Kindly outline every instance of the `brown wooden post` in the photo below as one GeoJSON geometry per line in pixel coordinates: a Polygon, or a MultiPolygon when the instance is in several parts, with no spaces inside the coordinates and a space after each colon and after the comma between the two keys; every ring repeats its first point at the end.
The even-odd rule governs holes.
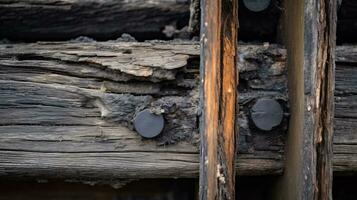
{"type": "Polygon", "coordinates": [[[284,175],[281,183],[277,189],[276,199],[308,199],[323,200],[332,199],[332,161],[334,102],[334,79],[335,63],[334,59],[336,28],[336,21],[337,9],[335,0],[307,0],[303,1],[285,1],[286,43],[288,54],[287,64],[289,77],[289,99],[291,106],[290,111],[291,115],[289,125],[289,133],[287,137],[285,159],[286,157],[284,175]]]}
{"type": "Polygon", "coordinates": [[[335,69],[335,46],[336,34],[337,12],[337,0],[318,0],[317,5],[318,10],[316,29],[317,29],[316,38],[316,49],[317,53],[316,62],[316,69],[313,80],[314,82],[313,89],[314,93],[312,101],[314,120],[314,149],[316,153],[315,157],[316,167],[315,190],[314,199],[321,200],[332,199],[332,187],[333,165],[332,161],[333,157],[333,130],[334,108],[334,91],[335,69]]]}
{"type": "Polygon", "coordinates": [[[236,65],[238,16],[238,1],[226,0],[201,0],[201,7],[202,16],[201,29],[201,64],[200,68],[201,78],[201,104],[202,112],[200,126],[201,141],[200,160],[200,186],[199,190],[201,200],[228,199],[235,199],[235,169],[234,164],[236,152],[235,145],[236,140],[235,131],[235,126],[237,73],[236,65]]]}

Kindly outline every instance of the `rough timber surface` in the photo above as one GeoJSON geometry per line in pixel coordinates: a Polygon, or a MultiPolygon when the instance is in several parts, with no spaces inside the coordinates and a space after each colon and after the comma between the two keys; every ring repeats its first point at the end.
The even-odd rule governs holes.
{"type": "MultiPolygon", "coordinates": [[[[198,98],[196,90],[198,73],[199,45],[186,42],[119,43],[115,42],[77,43],[64,42],[58,43],[7,44],[0,45],[0,150],[0,176],[25,176],[55,178],[99,178],[189,177],[198,176],[197,117],[197,101],[191,99],[198,98]],[[161,104],[160,100],[171,102],[166,99],[174,99],[176,108],[168,115],[170,105],[164,108],[165,124],[169,129],[153,140],[145,140],[132,130],[130,117],[135,114],[137,105],[142,103],[143,107],[137,109],[151,108],[161,104]],[[175,65],[164,65],[175,59],[175,65]],[[170,121],[171,117],[178,118],[178,122],[170,121]],[[139,74],[136,69],[146,69],[139,74]]],[[[281,174],[283,169],[284,127],[286,122],[269,133],[259,131],[251,123],[247,112],[257,98],[269,95],[285,105],[286,99],[285,88],[285,51],[273,45],[268,46],[239,44],[240,96],[239,100],[240,139],[237,169],[238,175],[281,174]]],[[[356,128],[357,117],[356,102],[357,50],[356,46],[339,46],[336,51],[336,102],[334,148],[334,170],[340,173],[357,171],[357,142],[356,128]]]]}
{"type": "Polygon", "coordinates": [[[82,0],[0,0],[0,38],[6,38],[10,40],[28,40],[32,41],[43,40],[66,40],[81,36],[85,36],[93,38],[97,40],[104,40],[117,38],[123,33],[128,33],[139,39],[165,38],[164,30],[166,26],[172,26],[178,29],[189,24],[189,0],[82,0]]]}
{"type": "Polygon", "coordinates": [[[353,46],[338,46],[336,50],[336,75],[335,98],[335,108],[334,153],[334,171],[346,173],[357,173],[357,58],[357,45],[353,46]]]}
{"type": "MultiPolygon", "coordinates": [[[[153,42],[144,43],[106,42],[81,43],[73,42],[14,44],[6,44],[0,45],[0,169],[0,176],[24,176],[48,178],[83,179],[147,178],[172,177],[193,177],[198,175],[198,105],[197,84],[199,73],[199,45],[191,42],[153,42]],[[146,108],[162,113],[165,119],[165,128],[160,136],[151,140],[142,139],[132,128],[132,119],[136,113],[146,108]]],[[[239,65],[241,83],[239,89],[240,123],[241,136],[237,167],[238,175],[282,174],[284,133],[287,122],[269,132],[259,132],[249,121],[249,107],[257,98],[264,97],[276,98],[286,108],[285,50],[274,45],[252,45],[240,44],[239,65]]]]}

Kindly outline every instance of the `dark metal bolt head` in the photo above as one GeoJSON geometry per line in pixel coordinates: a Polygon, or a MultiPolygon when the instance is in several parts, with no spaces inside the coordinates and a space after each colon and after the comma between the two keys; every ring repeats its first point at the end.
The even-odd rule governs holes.
{"type": "Polygon", "coordinates": [[[243,2],[246,8],[247,8],[251,11],[256,12],[260,12],[268,8],[270,4],[271,0],[243,0],[243,2]]]}
{"type": "Polygon", "coordinates": [[[159,135],[162,131],[164,127],[164,119],[162,115],[157,115],[152,113],[147,109],[138,113],[134,119],[133,123],[134,125],[135,130],[143,137],[148,138],[153,138],[159,135]]]}
{"type": "Polygon", "coordinates": [[[250,114],[251,114],[251,118],[256,127],[262,130],[266,131],[270,131],[274,127],[278,126],[282,121],[283,117],[283,110],[281,106],[276,100],[270,99],[260,99],[252,106],[250,114]]]}

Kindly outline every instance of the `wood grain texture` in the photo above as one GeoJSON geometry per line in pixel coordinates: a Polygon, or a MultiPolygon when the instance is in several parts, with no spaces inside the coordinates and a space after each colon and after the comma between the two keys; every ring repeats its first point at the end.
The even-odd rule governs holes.
{"type": "MultiPolygon", "coordinates": [[[[192,121],[196,118],[197,104],[187,103],[186,99],[198,98],[197,94],[190,96],[187,91],[192,91],[198,81],[198,67],[199,45],[190,43],[119,43],[115,42],[81,43],[57,43],[9,44],[0,46],[0,98],[0,123],[1,175],[10,177],[29,176],[35,178],[54,178],[77,179],[121,178],[194,177],[198,176],[199,160],[197,141],[198,135],[192,129],[197,130],[197,122],[192,121]],[[151,140],[144,140],[130,128],[130,117],[120,117],[118,108],[114,106],[122,101],[128,105],[127,97],[135,108],[143,100],[143,96],[154,101],[169,96],[179,96],[184,103],[179,105],[184,111],[171,117],[181,119],[176,123],[172,123],[174,133],[151,140]],[[149,60],[166,60],[176,54],[182,55],[176,63],[183,63],[183,66],[172,70],[154,71],[150,76],[142,77],[130,70],[132,75],[108,69],[111,65],[104,66],[102,58],[113,61],[108,63],[123,63],[127,66],[136,59],[126,58],[124,52],[133,54],[133,58],[138,58],[143,54],[149,60]],[[92,99],[104,99],[111,110],[105,117],[101,117],[101,104],[93,103],[92,99]],[[186,118],[185,127],[178,126],[186,118]],[[158,55],[159,59],[150,59],[158,55]],[[187,104],[194,107],[187,108],[187,104]]],[[[236,167],[238,175],[250,175],[281,174],[284,166],[284,146],[287,121],[269,133],[259,131],[251,123],[249,117],[249,109],[256,99],[263,97],[274,98],[287,107],[286,71],[285,67],[286,51],[276,46],[250,45],[240,44],[238,66],[240,72],[239,99],[239,152],[236,167]]],[[[341,173],[357,173],[357,131],[356,81],[357,71],[356,62],[357,48],[353,46],[341,46],[336,49],[336,101],[334,151],[334,171],[341,173]]],[[[115,68],[120,64],[112,64],[115,68]]]]}
{"type": "Polygon", "coordinates": [[[332,162],[334,104],[335,52],[336,18],[337,12],[336,1],[330,0],[306,0],[298,3],[289,1],[285,2],[286,9],[285,14],[286,24],[285,28],[286,32],[286,43],[288,54],[288,60],[287,65],[289,72],[289,90],[291,106],[291,117],[289,125],[289,134],[287,138],[286,149],[286,163],[285,172],[279,187],[276,191],[277,199],[332,199],[332,180],[333,166],[332,162]]]}
{"type": "Polygon", "coordinates": [[[179,29],[188,24],[190,12],[189,9],[189,1],[183,0],[179,1],[173,0],[104,0],[50,0],[46,1],[40,0],[0,0],[0,38],[6,38],[12,40],[66,40],[82,36],[86,36],[94,38],[97,40],[105,40],[118,38],[122,33],[128,33],[141,40],[146,39],[165,38],[163,31],[165,27],[171,25],[179,29]]]}
{"type": "Polygon", "coordinates": [[[316,174],[314,199],[321,200],[332,199],[332,188],[333,166],[333,135],[334,104],[335,76],[335,58],[337,11],[337,2],[333,0],[321,0],[317,2],[318,8],[317,39],[317,47],[316,69],[312,69],[313,74],[313,97],[312,105],[314,125],[314,146],[316,153],[314,162],[316,163],[316,174]]]}
{"type": "MultiPolygon", "coordinates": [[[[100,179],[186,177],[197,177],[199,170],[198,131],[198,114],[199,45],[191,42],[162,42],[130,43],[112,42],[79,43],[73,42],[14,44],[0,44],[0,164],[0,176],[17,177],[21,176],[46,179],[55,178],[89,180],[100,179]],[[152,140],[145,140],[132,130],[132,117],[146,107],[154,112],[163,111],[165,122],[164,132],[158,137],[152,140]]],[[[285,50],[275,45],[247,45],[241,44],[238,65],[242,83],[238,89],[241,94],[238,99],[240,107],[239,117],[241,134],[237,167],[239,175],[282,174],[284,151],[284,135],[287,125],[287,117],[282,125],[268,133],[257,130],[251,123],[249,117],[249,109],[256,99],[263,97],[275,98],[287,108],[286,76],[285,63],[286,54],[285,50]]]]}
{"type": "Polygon", "coordinates": [[[200,146],[200,173],[199,198],[202,200],[231,199],[235,199],[235,170],[236,140],[235,129],[237,73],[238,74],[236,67],[238,19],[238,2],[226,0],[203,0],[201,8],[202,17],[201,36],[201,64],[200,68],[201,82],[200,101],[202,112],[200,126],[200,133],[201,137],[200,146]]]}
{"type": "Polygon", "coordinates": [[[357,86],[357,59],[356,61],[357,50],[357,46],[338,46],[336,49],[336,75],[335,98],[335,127],[334,134],[335,132],[334,141],[334,172],[346,174],[349,173],[356,173],[357,169],[357,153],[356,149],[357,139],[357,86]]]}

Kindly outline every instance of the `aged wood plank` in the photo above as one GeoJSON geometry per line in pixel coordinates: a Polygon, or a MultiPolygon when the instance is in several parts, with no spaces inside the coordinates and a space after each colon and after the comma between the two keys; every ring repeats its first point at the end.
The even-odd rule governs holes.
{"type": "Polygon", "coordinates": [[[104,40],[117,38],[124,33],[128,33],[141,40],[146,39],[167,38],[163,32],[166,26],[172,26],[178,29],[188,24],[190,12],[189,9],[189,1],[185,0],[178,1],[174,0],[155,0],[151,1],[129,0],[107,0],[103,1],[99,0],[50,0],[46,1],[40,0],[0,0],[0,38],[6,38],[12,40],[66,40],[82,36],[86,36],[94,38],[97,40],[104,40]]]}
{"type": "MultiPolygon", "coordinates": [[[[94,174],[92,165],[87,166],[83,163],[86,157],[97,162],[99,170],[106,168],[119,168],[111,175],[115,177],[129,178],[134,174],[125,174],[126,165],[131,166],[139,172],[132,178],[143,177],[194,177],[198,175],[199,159],[197,145],[196,125],[190,127],[197,122],[189,121],[197,118],[185,105],[176,104],[185,111],[179,122],[170,126],[178,128],[154,140],[141,139],[138,134],[130,129],[130,118],[120,118],[117,113],[108,113],[106,117],[101,117],[100,104],[93,103],[93,99],[104,99],[108,106],[115,110],[115,100],[130,98],[134,104],[136,99],[158,99],[169,96],[180,96],[184,99],[198,98],[197,94],[185,97],[197,84],[198,68],[199,45],[190,43],[183,44],[163,43],[64,43],[13,44],[0,45],[0,98],[0,114],[1,118],[0,141],[2,164],[6,163],[7,168],[1,167],[3,176],[21,176],[25,174],[34,177],[50,178],[55,176],[69,179],[77,176],[84,178],[91,176],[97,178],[106,177],[100,173],[94,174]],[[103,59],[121,61],[127,64],[135,60],[122,55],[132,52],[134,58],[139,54],[153,55],[146,58],[162,55],[170,57],[175,54],[186,55],[178,58],[183,66],[171,71],[158,71],[147,77],[141,77],[107,69],[112,65],[104,65],[103,59]],[[163,174],[153,164],[139,165],[142,159],[137,157],[141,153],[151,154],[169,170],[163,174]],[[106,153],[120,157],[126,153],[128,160],[118,164],[105,157],[106,153]],[[154,156],[157,152],[178,160],[169,162],[159,161],[160,157],[154,156]],[[63,164],[50,164],[60,162],[60,158],[68,158],[70,165],[63,164]],[[185,118],[189,118],[184,127],[176,126],[185,118]],[[53,174],[54,169],[59,170],[63,169],[61,174],[53,174]],[[48,153],[52,153],[60,157],[50,157],[48,153]],[[192,158],[192,163],[182,161],[192,158]],[[39,160],[47,164],[42,166],[39,160]],[[105,53],[112,56],[104,57],[105,53]],[[28,154],[32,155],[24,160],[28,154]]],[[[273,45],[266,47],[262,45],[248,45],[240,44],[238,66],[240,73],[239,98],[240,112],[238,116],[240,129],[238,162],[236,163],[237,175],[246,175],[282,174],[283,168],[286,122],[279,128],[268,133],[257,130],[249,119],[249,109],[256,99],[263,97],[275,98],[284,105],[287,100],[285,65],[285,51],[273,45]]],[[[334,171],[341,173],[357,173],[357,133],[357,108],[355,104],[357,91],[356,83],[357,70],[355,58],[357,48],[352,46],[342,46],[337,48],[335,133],[334,140],[334,171]]],[[[114,68],[121,65],[113,64],[114,68]]]]}
{"type": "Polygon", "coordinates": [[[285,172],[280,185],[284,187],[283,192],[277,190],[278,199],[332,199],[332,161],[334,102],[334,80],[336,20],[337,10],[336,5],[336,1],[326,0],[315,0],[313,1],[301,1],[297,7],[296,2],[286,2],[286,43],[288,54],[289,86],[289,90],[291,106],[291,118],[289,126],[289,133],[286,145],[287,147],[285,172]]]}
{"type": "Polygon", "coordinates": [[[357,92],[357,61],[355,56],[357,55],[357,46],[338,46],[336,49],[336,74],[335,97],[335,112],[334,149],[334,171],[338,173],[356,173],[357,169],[357,150],[356,152],[357,144],[357,92]]]}
{"type": "Polygon", "coordinates": [[[315,99],[316,104],[313,104],[313,111],[315,106],[318,112],[319,113],[315,113],[316,117],[315,132],[314,138],[316,153],[316,182],[317,190],[315,190],[315,199],[323,200],[328,199],[332,199],[333,157],[333,141],[334,119],[334,114],[335,110],[334,103],[335,79],[335,58],[336,36],[337,10],[337,2],[333,0],[320,0],[319,6],[318,23],[318,31],[317,35],[318,47],[317,45],[318,52],[317,57],[316,84],[317,82],[315,99]]]}
{"type": "MultiPolygon", "coordinates": [[[[198,151],[198,125],[197,121],[199,66],[199,44],[190,42],[150,42],[142,43],[104,42],[82,43],[67,42],[51,43],[42,42],[26,44],[0,44],[0,130],[1,176],[23,176],[72,179],[78,177],[82,179],[91,178],[127,178],[194,177],[198,175],[199,158],[198,151]],[[143,139],[133,130],[132,119],[134,114],[146,108],[156,111],[163,109],[165,121],[164,132],[158,137],[151,140],[143,139]],[[111,172],[110,168],[116,169],[111,172]]],[[[249,109],[256,100],[263,97],[277,99],[287,111],[287,91],[286,87],[285,50],[275,45],[247,45],[241,44],[238,65],[242,83],[238,88],[241,94],[238,99],[240,107],[239,117],[241,134],[237,167],[239,175],[282,174],[284,147],[284,135],[287,125],[287,119],[278,127],[268,132],[257,130],[249,118],[249,109]]]]}
{"type": "Polygon", "coordinates": [[[226,0],[203,0],[201,8],[202,17],[201,36],[201,63],[200,68],[201,82],[200,101],[202,112],[200,120],[200,133],[201,137],[200,146],[200,172],[199,199],[204,200],[229,199],[235,199],[235,170],[234,163],[236,152],[236,140],[235,129],[237,72],[236,68],[237,44],[238,18],[238,2],[226,0]]]}

